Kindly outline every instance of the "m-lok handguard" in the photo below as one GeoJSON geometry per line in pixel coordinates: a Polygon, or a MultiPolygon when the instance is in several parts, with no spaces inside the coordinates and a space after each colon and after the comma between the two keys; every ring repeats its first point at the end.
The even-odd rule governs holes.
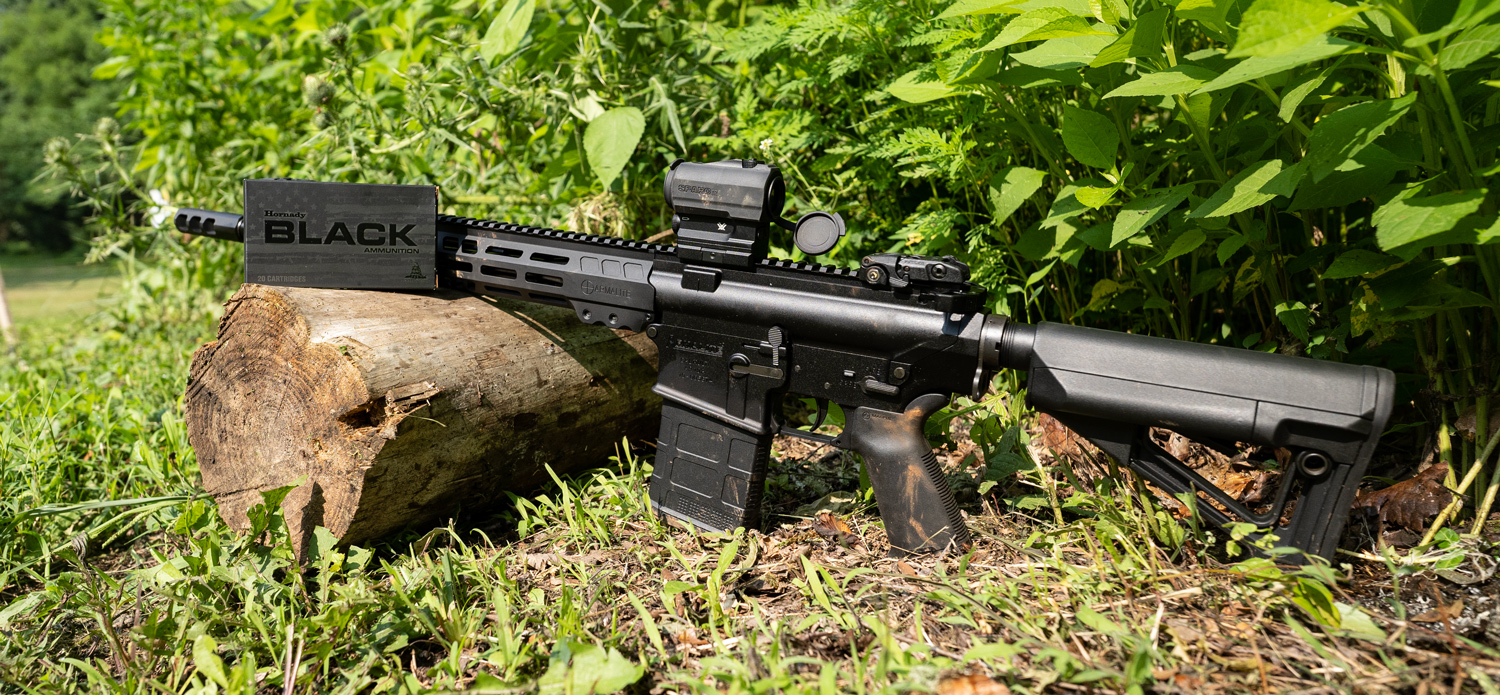
{"type": "MultiPolygon", "coordinates": [[[[866,256],[856,270],[766,258],[771,224],[789,229],[798,248],[811,257],[830,249],[846,231],[841,216],[810,211],[794,223],[781,217],[786,188],[778,169],[751,160],[693,163],[677,161],[667,175],[664,189],[679,244],[669,246],[440,214],[436,223],[438,285],[483,295],[572,307],[583,322],[647,333],[659,349],[662,422],[649,499],[658,512],[712,531],[758,525],[772,438],[779,433],[856,451],[862,455],[894,556],[966,546],[970,535],[924,432],[925,421],[957,392],[979,398],[997,369],[1027,370],[1031,405],[1053,415],[1168,494],[1196,495],[1198,514],[1219,526],[1242,521],[1275,531],[1281,542],[1324,557],[1331,555],[1365,467],[1391,412],[1394,378],[1391,371],[1048,323],[1028,327],[982,311],[986,297],[959,260],[885,253],[866,256]],[[1295,451],[1269,508],[1250,510],[1151,442],[1148,428],[1164,427],[1206,443],[1251,442],[1295,451]],[[781,401],[792,394],[818,401],[817,430],[830,402],[842,406],[846,426],[837,437],[796,429],[781,422],[781,401]]],[[[182,232],[235,240],[270,232],[235,215],[183,208],[175,218],[182,232]]]]}

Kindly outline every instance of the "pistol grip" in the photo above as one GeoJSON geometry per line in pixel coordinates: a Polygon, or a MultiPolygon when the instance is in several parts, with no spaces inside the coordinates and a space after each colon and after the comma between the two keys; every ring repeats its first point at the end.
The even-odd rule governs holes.
{"type": "Polygon", "coordinates": [[[741,526],[758,527],[772,435],[754,433],[734,427],[668,400],[664,400],[657,452],[649,489],[651,502],[657,511],[708,531],[725,531],[741,526]]]}
{"type": "Polygon", "coordinates": [[[862,455],[891,546],[891,555],[898,557],[916,553],[941,551],[953,543],[965,547],[969,542],[969,533],[939,464],[924,434],[924,424],[928,417],[947,403],[947,396],[930,394],[915,399],[902,413],[865,407],[857,408],[846,422],[845,436],[851,448],[862,455]]]}

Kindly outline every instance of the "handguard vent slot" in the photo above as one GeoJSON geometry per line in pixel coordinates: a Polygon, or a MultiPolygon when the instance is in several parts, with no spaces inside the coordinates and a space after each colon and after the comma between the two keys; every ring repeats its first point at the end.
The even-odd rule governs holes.
{"type": "Polygon", "coordinates": [[[513,279],[518,276],[515,270],[487,265],[480,265],[480,272],[484,275],[506,279],[513,279]]]}
{"type": "Polygon", "coordinates": [[[438,259],[438,269],[443,270],[469,272],[473,272],[473,267],[471,263],[456,260],[446,259],[438,259]]]}
{"type": "Polygon", "coordinates": [[[525,280],[529,283],[540,285],[555,287],[562,287],[564,283],[562,278],[558,276],[538,273],[526,273],[525,280]]]}
{"type": "Polygon", "coordinates": [[[468,254],[472,254],[477,252],[477,242],[473,239],[465,239],[462,243],[462,252],[468,254]]]}
{"type": "Polygon", "coordinates": [[[461,243],[461,239],[459,237],[449,236],[442,239],[442,250],[450,252],[457,251],[461,243]]]}
{"type": "Polygon", "coordinates": [[[496,246],[489,246],[486,250],[486,254],[514,258],[518,258],[522,256],[522,251],[515,249],[496,246]]]}
{"type": "Polygon", "coordinates": [[[550,254],[539,252],[533,252],[530,256],[530,260],[543,263],[562,265],[567,264],[570,259],[565,256],[550,254]]]}

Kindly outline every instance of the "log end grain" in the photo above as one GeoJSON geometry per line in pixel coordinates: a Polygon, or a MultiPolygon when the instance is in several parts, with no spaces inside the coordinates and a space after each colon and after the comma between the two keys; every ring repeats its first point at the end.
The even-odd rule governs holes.
{"type": "Polygon", "coordinates": [[[416,294],[246,285],[228,301],[217,340],[201,347],[193,357],[185,406],[189,440],[197,454],[204,488],[218,500],[221,515],[237,530],[249,528],[246,513],[266,490],[297,483],[282,505],[294,543],[299,549],[315,527],[324,526],[345,543],[363,542],[413,524],[432,523],[461,506],[484,506],[510,492],[521,493],[547,481],[546,466],[561,474],[604,463],[621,438],[652,438],[659,419],[659,401],[650,392],[656,369],[656,348],[645,336],[583,325],[566,309],[485,299],[457,293],[416,294]]]}

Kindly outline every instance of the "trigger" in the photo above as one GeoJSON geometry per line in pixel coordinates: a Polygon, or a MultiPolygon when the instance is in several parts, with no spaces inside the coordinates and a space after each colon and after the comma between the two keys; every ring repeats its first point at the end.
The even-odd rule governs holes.
{"type": "Polygon", "coordinates": [[[818,408],[816,417],[809,427],[809,431],[815,431],[823,424],[826,419],[828,410],[828,405],[829,401],[825,398],[815,398],[818,408]]]}

